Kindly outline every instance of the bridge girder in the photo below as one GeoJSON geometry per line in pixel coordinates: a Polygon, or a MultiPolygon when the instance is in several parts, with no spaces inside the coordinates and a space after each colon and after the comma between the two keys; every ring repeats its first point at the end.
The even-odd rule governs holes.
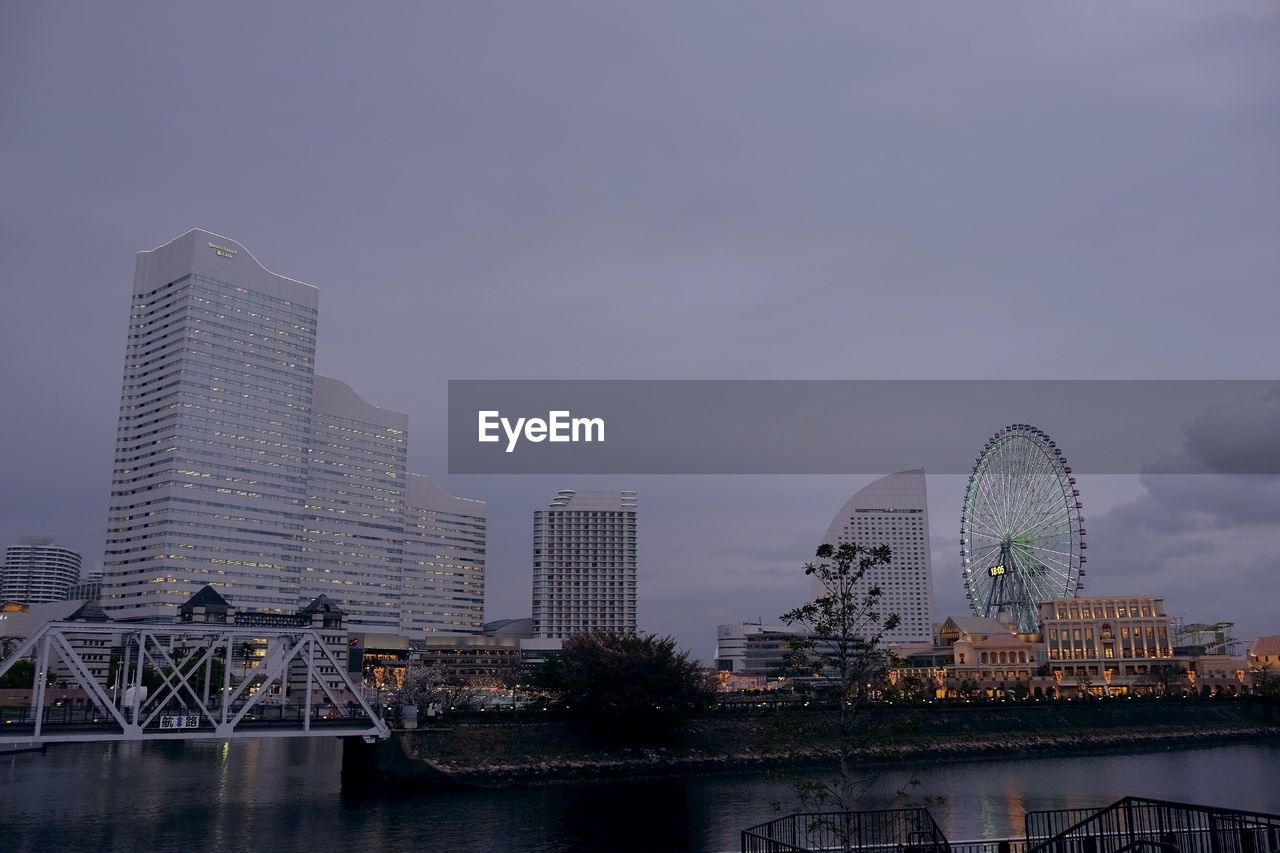
{"type": "Polygon", "coordinates": [[[50,742],[111,740],[229,739],[253,737],[339,736],[390,737],[390,732],[314,627],[271,629],[207,623],[183,624],[49,622],[26,638],[0,665],[1,677],[19,660],[31,658],[35,662],[30,704],[32,727],[7,725],[0,729],[0,742],[39,745],[50,742]],[[45,712],[50,665],[58,657],[104,719],[80,731],[46,731],[45,712]],[[92,674],[76,643],[106,637],[106,646],[121,649],[121,666],[111,691],[92,674]],[[267,658],[233,688],[230,665],[237,643],[267,640],[267,658]],[[282,708],[291,686],[303,691],[302,713],[296,726],[286,726],[282,708]],[[281,710],[279,726],[265,726],[256,718],[279,695],[281,710]],[[312,719],[316,696],[323,696],[339,718],[322,722],[312,719]],[[143,683],[148,669],[161,677],[160,687],[150,696],[143,683]],[[214,660],[222,658],[222,685],[213,686],[214,660]],[[338,696],[344,689],[351,698],[345,704],[338,696]],[[175,647],[188,652],[175,659],[175,647]]]}

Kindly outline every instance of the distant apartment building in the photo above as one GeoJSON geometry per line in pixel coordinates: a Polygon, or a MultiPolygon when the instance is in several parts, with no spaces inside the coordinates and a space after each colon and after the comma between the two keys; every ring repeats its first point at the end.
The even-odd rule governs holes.
{"type": "Polygon", "coordinates": [[[47,537],[22,537],[19,544],[6,547],[4,564],[0,568],[0,603],[7,601],[23,604],[42,604],[66,600],[68,590],[79,579],[81,568],[81,555],[75,551],[55,545],[52,539],[47,537]]]}
{"type": "Polygon", "coordinates": [[[637,496],[635,491],[601,492],[561,490],[546,508],[534,512],[532,617],[535,637],[545,639],[563,639],[575,634],[597,631],[624,632],[636,630],[637,566],[637,496]]]}
{"type": "Polygon", "coordinates": [[[101,598],[102,572],[95,572],[84,575],[67,589],[66,600],[79,600],[96,601],[101,598]]]}
{"type": "MultiPolygon", "coordinates": [[[[863,594],[874,585],[883,590],[882,611],[900,616],[899,626],[884,633],[884,643],[929,643],[932,638],[932,578],[925,475],[923,468],[900,472],[878,479],[857,492],[837,511],[822,542],[836,546],[851,543],[870,548],[888,545],[893,556],[889,564],[872,568],[860,584],[859,593],[863,594]]],[[[815,579],[812,595],[822,595],[819,582],[815,579]]]]}
{"type": "Polygon", "coordinates": [[[781,624],[767,624],[760,621],[718,625],[717,629],[716,666],[717,671],[744,676],[759,676],[767,679],[781,677],[789,653],[796,637],[796,631],[781,624]]]}

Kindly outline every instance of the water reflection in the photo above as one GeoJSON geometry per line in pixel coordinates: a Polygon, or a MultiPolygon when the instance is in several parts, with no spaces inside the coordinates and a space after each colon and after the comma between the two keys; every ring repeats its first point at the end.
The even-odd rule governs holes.
{"type": "MultiPolygon", "coordinates": [[[[335,739],[65,745],[40,753],[0,756],[0,821],[5,827],[5,851],[85,850],[322,849],[416,853],[501,850],[537,853],[663,850],[736,851],[740,829],[778,816],[771,803],[793,799],[788,785],[762,775],[709,777],[623,784],[570,785],[415,796],[345,797],[340,785],[341,744],[335,739]]],[[[972,762],[934,766],[921,775],[914,796],[941,802],[930,810],[952,840],[1021,835],[1027,810],[1107,805],[1126,794],[1272,812],[1280,805],[1280,744],[1156,753],[972,762]]],[[[912,777],[909,772],[893,772],[881,779],[881,790],[865,798],[866,809],[893,806],[892,793],[912,777]]]]}

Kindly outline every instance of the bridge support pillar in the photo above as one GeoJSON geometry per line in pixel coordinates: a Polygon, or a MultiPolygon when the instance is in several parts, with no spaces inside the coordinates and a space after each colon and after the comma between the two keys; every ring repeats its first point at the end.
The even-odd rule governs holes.
{"type": "Polygon", "coordinates": [[[464,788],[467,784],[442,771],[428,759],[407,755],[403,737],[412,737],[412,733],[392,732],[391,737],[369,743],[362,737],[343,737],[342,784],[346,790],[414,790],[425,791],[464,788]]]}
{"type": "Polygon", "coordinates": [[[363,737],[349,736],[342,738],[343,750],[341,774],[343,788],[359,789],[377,787],[381,786],[385,780],[379,768],[379,752],[382,741],[367,743],[363,737]]]}

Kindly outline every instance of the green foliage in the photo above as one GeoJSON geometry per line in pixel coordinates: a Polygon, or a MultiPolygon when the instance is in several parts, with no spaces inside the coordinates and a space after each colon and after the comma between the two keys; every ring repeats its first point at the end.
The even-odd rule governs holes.
{"type": "Polygon", "coordinates": [[[598,632],[573,636],[565,640],[562,653],[544,663],[534,674],[533,683],[569,712],[582,733],[594,740],[612,745],[655,743],[669,738],[687,719],[708,707],[715,695],[714,679],[683,651],[677,651],[674,638],[646,634],[598,632]]]}
{"type": "Polygon", "coordinates": [[[900,615],[881,612],[883,591],[879,586],[865,586],[864,579],[871,568],[892,562],[889,546],[870,548],[847,543],[836,547],[826,543],[817,549],[818,561],[805,564],[805,574],[817,579],[823,591],[816,599],[779,617],[786,625],[800,627],[804,634],[793,641],[787,663],[790,673],[811,676],[830,689],[846,704],[864,704],[883,681],[889,662],[882,645],[884,635],[900,623],[900,615]]]}
{"type": "Polygon", "coordinates": [[[29,659],[15,661],[4,675],[0,677],[0,688],[32,688],[35,674],[35,663],[29,659]]]}

